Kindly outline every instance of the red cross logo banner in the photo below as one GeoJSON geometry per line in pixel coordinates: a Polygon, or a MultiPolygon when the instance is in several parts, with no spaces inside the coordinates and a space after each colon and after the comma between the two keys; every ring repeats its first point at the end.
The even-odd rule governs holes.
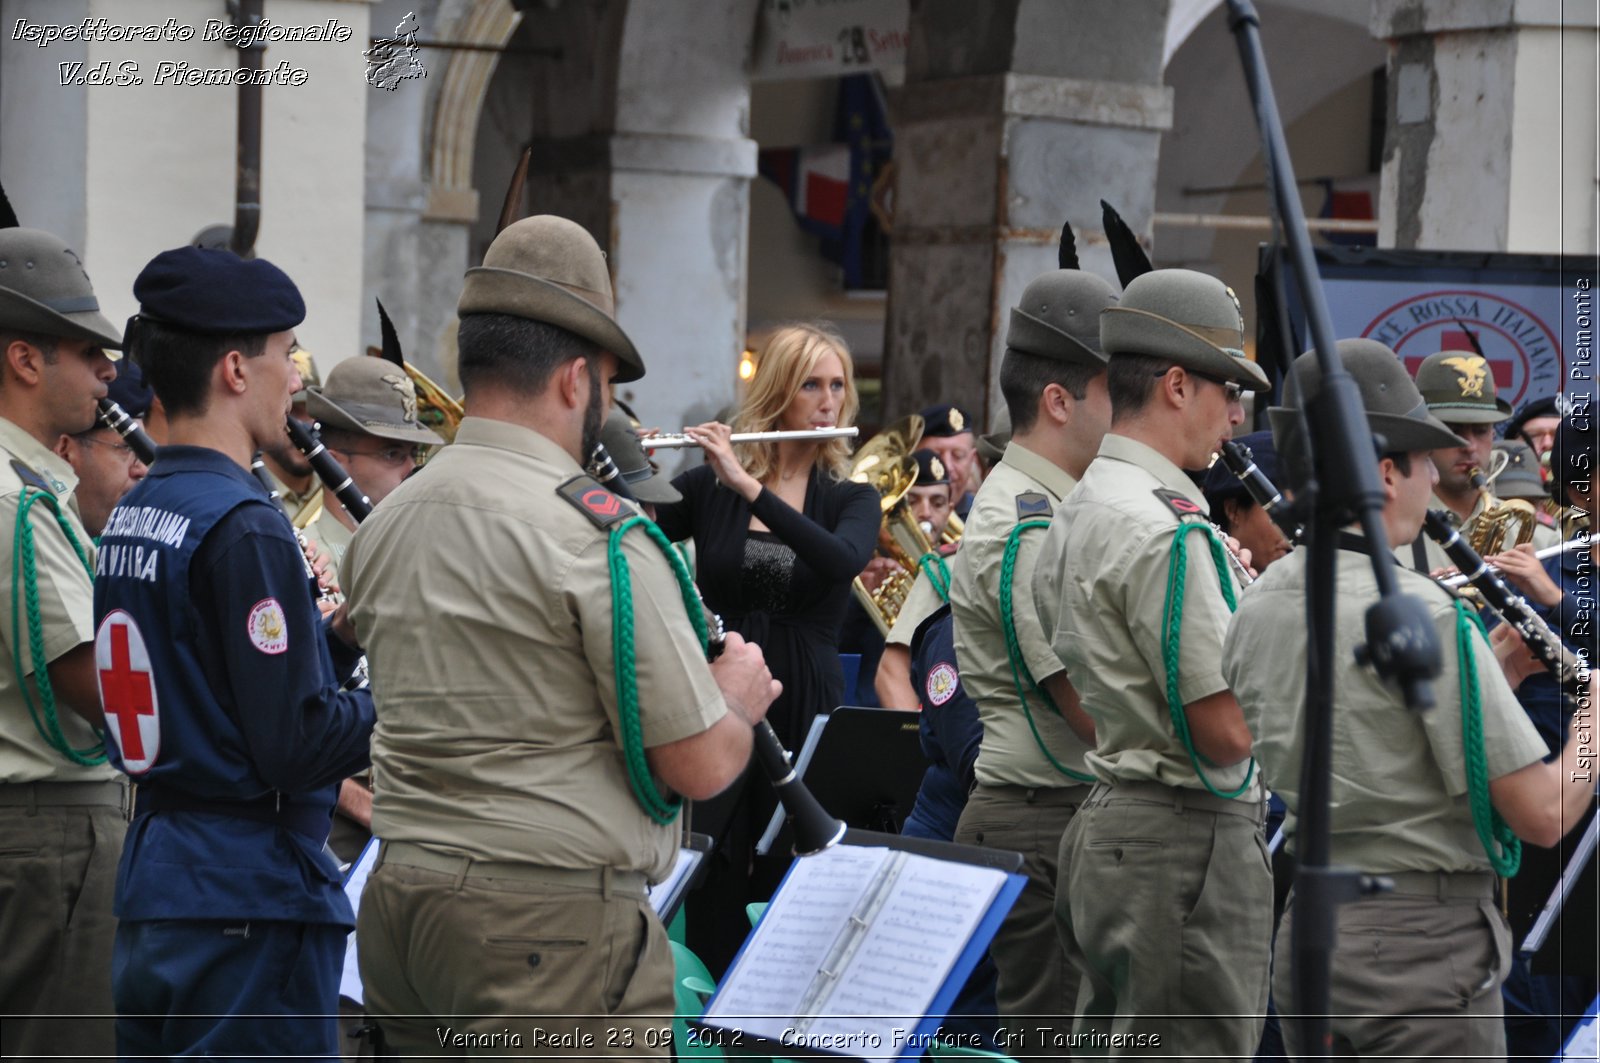
{"type": "Polygon", "coordinates": [[[146,772],[154,765],[160,749],[160,733],[158,700],[146,644],[133,617],[123,610],[113,610],[102,622],[95,637],[95,656],[99,691],[109,734],[116,743],[125,769],[130,775],[146,772]]]}

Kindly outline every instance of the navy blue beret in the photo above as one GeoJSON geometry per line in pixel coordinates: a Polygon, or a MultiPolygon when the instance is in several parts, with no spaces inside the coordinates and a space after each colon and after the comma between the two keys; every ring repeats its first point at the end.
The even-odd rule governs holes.
{"type": "Polygon", "coordinates": [[[143,316],[187,330],[221,334],[266,334],[290,330],[305,319],[305,303],[296,285],[283,271],[264,259],[243,260],[230,251],[187,246],[159,253],[140,273],[133,286],[143,316]]]}
{"type": "Polygon", "coordinates": [[[947,468],[935,452],[928,449],[920,449],[913,452],[912,456],[917,462],[917,475],[914,487],[928,487],[949,484],[950,480],[947,468]]]}
{"type": "Polygon", "coordinates": [[[943,438],[955,436],[963,432],[975,432],[975,427],[966,412],[953,404],[941,404],[922,410],[921,415],[925,421],[923,438],[943,438]]]}
{"type": "Polygon", "coordinates": [[[108,397],[134,418],[143,419],[148,415],[154,396],[153,389],[145,382],[141,368],[132,359],[124,359],[117,364],[117,377],[108,387],[108,397]]]}
{"type": "MultiPolygon", "coordinates": [[[[1271,431],[1260,431],[1237,437],[1234,441],[1248,448],[1251,452],[1255,463],[1266,477],[1281,490],[1284,485],[1280,482],[1277,451],[1271,431]]],[[[1247,493],[1243,484],[1229,469],[1220,457],[1207,471],[1201,488],[1213,507],[1226,498],[1244,497],[1247,493]]]]}

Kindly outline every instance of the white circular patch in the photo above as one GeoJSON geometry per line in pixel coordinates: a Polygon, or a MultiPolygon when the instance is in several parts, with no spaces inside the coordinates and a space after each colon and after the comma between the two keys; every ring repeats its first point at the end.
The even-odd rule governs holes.
{"type": "Polygon", "coordinates": [[[277,599],[269,597],[257,603],[252,607],[247,620],[247,633],[252,644],[264,654],[277,655],[286,652],[288,647],[288,638],[286,620],[283,610],[277,599]]]}
{"type": "Polygon", "coordinates": [[[125,769],[130,775],[146,772],[155,764],[160,746],[158,695],[146,643],[138,626],[131,615],[120,609],[108,613],[95,634],[95,657],[98,688],[107,725],[106,733],[119,751],[125,769]]]}
{"type": "Polygon", "coordinates": [[[936,706],[942,706],[954,696],[958,686],[959,678],[955,669],[950,663],[940,662],[928,673],[925,685],[926,694],[930,702],[936,706]]]}

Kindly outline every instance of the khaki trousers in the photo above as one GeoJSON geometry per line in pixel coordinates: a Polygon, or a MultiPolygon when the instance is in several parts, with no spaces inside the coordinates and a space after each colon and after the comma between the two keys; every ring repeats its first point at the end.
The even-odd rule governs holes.
{"type": "Polygon", "coordinates": [[[1079,985],[1078,972],[1068,961],[1055,930],[1054,902],[1061,837],[1089,791],[1089,787],[1033,788],[982,785],[975,787],[960,817],[954,841],[1023,853],[1023,871],[1028,881],[989,947],[998,973],[996,996],[1003,1036],[999,1040],[1012,1056],[1061,1055],[1053,1036],[1038,1031],[1070,1032],[1079,985]]]}
{"type": "Polygon", "coordinates": [[[111,983],[112,952],[117,922],[112,913],[116,875],[127,825],[122,785],[111,783],[17,784],[0,787],[0,1016],[0,1056],[113,1057],[116,1051],[111,983]],[[102,803],[62,805],[44,803],[63,793],[102,803]]]}
{"type": "MultiPolygon", "coordinates": [[[[1333,1057],[1400,1059],[1502,1059],[1507,1052],[1500,987],[1509,972],[1512,956],[1510,929],[1492,900],[1492,876],[1400,874],[1395,893],[1368,897],[1340,906],[1330,989],[1330,1004],[1333,1057]]],[[[1293,900],[1280,925],[1276,946],[1273,988],[1288,1049],[1297,1056],[1301,1049],[1290,962],[1293,930],[1293,900]]]]}
{"type": "Polygon", "coordinates": [[[1063,880],[1056,900],[1063,946],[1083,977],[1072,1049],[1075,1055],[1156,1056],[1250,1060],[1262,1033],[1267,1000],[1273,903],[1272,876],[1262,830],[1262,806],[1218,799],[1202,791],[1139,783],[1096,787],[1067,830],[1062,842],[1063,880]]]}
{"type": "Polygon", "coordinates": [[[543,882],[536,867],[474,864],[463,858],[454,872],[414,866],[387,844],[361,898],[357,932],[367,1012],[378,1022],[390,1048],[400,1056],[525,1057],[531,1056],[665,1058],[671,1051],[673,963],[665,931],[649,907],[638,875],[628,887],[611,884],[612,875],[592,871],[593,885],[561,883],[582,874],[554,872],[543,882]]]}

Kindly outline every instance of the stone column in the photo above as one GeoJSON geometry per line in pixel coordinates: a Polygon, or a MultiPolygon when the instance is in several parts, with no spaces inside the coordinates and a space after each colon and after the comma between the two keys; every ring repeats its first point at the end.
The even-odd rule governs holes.
{"type": "Polygon", "coordinates": [[[886,416],[899,416],[940,400],[969,404],[986,425],[1002,404],[995,382],[1011,308],[1030,279],[1055,266],[1061,224],[1071,220],[1083,266],[1116,281],[1101,225],[1100,198],[1114,201],[1130,226],[1148,239],[1153,211],[1159,138],[1171,121],[1171,92],[1160,84],[1167,2],[1126,4],[1103,0],[1000,0],[983,6],[981,19],[961,0],[929,0],[913,9],[906,83],[892,96],[896,178],[884,387],[886,416]]]}
{"type": "Polygon", "coordinates": [[[1588,253],[1596,251],[1596,48],[1600,17],[1593,3],[1576,0],[1374,0],[1372,35],[1390,42],[1386,138],[1381,190],[1381,246],[1407,249],[1588,253]]]}

